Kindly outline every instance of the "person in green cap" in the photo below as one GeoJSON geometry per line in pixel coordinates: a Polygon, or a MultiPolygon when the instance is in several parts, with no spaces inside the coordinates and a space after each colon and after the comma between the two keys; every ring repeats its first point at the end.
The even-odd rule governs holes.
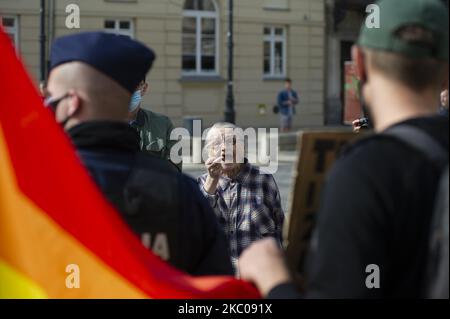
{"type": "MultiPolygon", "coordinates": [[[[338,160],[327,179],[310,246],[306,265],[306,288],[301,293],[296,289],[283,259],[283,255],[274,241],[268,238],[255,243],[243,252],[239,260],[241,278],[255,283],[263,295],[269,298],[427,298],[427,270],[431,224],[436,196],[443,171],[448,165],[449,119],[435,114],[440,91],[448,86],[448,8],[439,0],[384,0],[378,2],[380,17],[379,29],[363,24],[359,40],[352,53],[362,83],[361,90],[376,134],[355,143],[338,160]]],[[[446,298],[448,298],[448,254],[447,250],[447,284],[446,298]]]]}
{"type": "Polygon", "coordinates": [[[144,78],[139,84],[132,96],[129,107],[129,114],[128,118],[130,125],[136,129],[140,137],[140,146],[141,150],[151,155],[170,161],[180,172],[182,169],[182,163],[173,163],[170,159],[170,154],[171,148],[178,142],[175,140],[171,140],[170,135],[174,127],[170,119],[166,116],[149,110],[145,110],[141,107],[143,98],[148,91],[149,85],[144,78]]]}

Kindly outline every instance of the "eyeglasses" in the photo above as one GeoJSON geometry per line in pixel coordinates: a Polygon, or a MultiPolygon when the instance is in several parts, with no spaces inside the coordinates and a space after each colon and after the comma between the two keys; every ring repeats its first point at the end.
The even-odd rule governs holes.
{"type": "Polygon", "coordinates": [[[56,99],[52,97],[51,96],[45,99],[44,104],[47,107],[51,108],[53,112],[56,112],[57,107],[60,102],[65,99],[71,96],[69,95],[71,94],[67,93],[65,95],[61,97],[56,99]]]}
{"type": "Polygon", "coordinates": [[[212,138],[207,142],[206,147],[210,149],[213,153],[216,153],[218,157],[219,156],[223,148],[227,149],[232,147],[236,145],[236,137],[232,135],[228,136],[226,136],[221,134],[217,136],[212,138]]]}

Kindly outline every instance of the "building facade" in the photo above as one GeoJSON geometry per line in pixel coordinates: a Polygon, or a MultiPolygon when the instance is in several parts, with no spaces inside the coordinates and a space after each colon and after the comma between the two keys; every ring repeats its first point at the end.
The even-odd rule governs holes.
{"type": "MultiPolygon", "coordinates": [[[[157,55],[154,67],[148,77],[150,92],[144,101],[145,108],[168,115],[176,125],[182,125],[187,116],[201,118],[205,127],[223,119],[227,90],[227,62],[228,0],[46,0],[46,49],[47,55],[53,38],[75,32],[101,30],[128,35],[154,49],[157,55]],[[67,28],[71,4],[77,5],[80,10],[80,29],[67,28]]],[[[283,88],[285,78],[290,77],[300,95],[300,101],[294,122],[296,127],[322,126],[325,120],[324,108],[325,102],[326,19],[325,0],[234,0],[234,87],[236,116],[237,124],[246,127],[278,127],[278,117],[272,111],[278,91],[283,88]]],[[[39,33],[39,15],[40,1],[20,0],[0,0],[0,13],[5,31],[9,34],[31,75],[38,84],[40,66],[39,33]]]]}

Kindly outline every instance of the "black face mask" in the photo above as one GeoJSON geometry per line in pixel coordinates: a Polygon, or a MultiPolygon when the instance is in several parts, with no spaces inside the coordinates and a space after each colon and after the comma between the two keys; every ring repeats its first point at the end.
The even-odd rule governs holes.
{"type": "MultiPolygon", "coordinates": [[[[60,98],[53,101],[49,100],[46,100],[44,103],[46,106],[51,108],[55,115],[56,118],[57,109],[61,101],[71,96],[68,94],[66,94],[60,98]]],[[[63,121],[59,123],[62,127],[64,129],[67,123],[70,119],[73,116],[67,116],[63,121]]]]}

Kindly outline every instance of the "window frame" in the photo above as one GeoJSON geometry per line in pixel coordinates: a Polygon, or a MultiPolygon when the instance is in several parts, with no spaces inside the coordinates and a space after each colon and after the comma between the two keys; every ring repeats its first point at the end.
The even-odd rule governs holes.
{"type": "MultiPolygon", "coordinates": [[[[215,8],[215,11],[207,11],[187,10],[183,9],[182,19],[187,18],[195,18],[196,22],[196,31],[195,35],[196,43],[196,49],[195,53],[196,61],[196,69],[191,71],[187,71],[183,69],[183,59],[184,53],[182,44],[182,50],[181,54],[182,64],[181,63],[182,71],[182,76],[219,76],[219,67],[220,51],[219,47],[220,43],[220,34],[219,30],[220,24],[219,8],[215,0],[211,0],[215,8]],[[215,55],[214,70],[209,71],[202,70],[201,62],[202,56],[202,19],[215,19],[215,55]]],[[[183,29],[181,33],[182,38],[184,36],[183,29]]]]}
{"type": "Polygon", "coordinates": [[[270,0],[264,0],[263,5],[263,9],[265,10],[284,11],[289,11],[290,9],[290,0],[282,0],[284,1],[279,0],[275,1],[275,0],[268,1],[270,0]]]}
{"type": "Polygon", "coordinates": [[[278,25],[264,25],[263,28],[263,79],[282,79],[286,77],[287,71],[287,27],[278,25]],[[283,61],[282,73],[280,74],[275,73],[275,49],[276,43],[282,43],[282,48],[283,52],[282,57],[283,61]],[[264,48],[266,42],[270,43],[270,72],[266,73],[264,69],[264,61],[265,57],[264,48]],[[275,35],[276,29],[283,29],[283,35],[275,35]],[[266,28],[270,28],[270,33],[268,36],[264,33],[266,28]]]}
{"type": "Polygon", "coordinates": [[[0,16],[0,21],[1,25],[5,32],[5,33],[10,34],[12,33],[14,36],[14,46],[17,52],[19,52],[20,48],[19,35],[19,16],[17,15],[3,15],[5,16],[0,16]],[[3,19],[5,19],[5,18],[14,20],[14,27],[8,27],[3,25],[3,19]]]}
{"type": "Polygon", "coordinates": [[[105,30],[105,32],[111,33],[128,36],[132,39],[136,38],[135,37],[135,31],[134,22],[132,18],[104,18],[103,23],[103,30],[105,30]],[[128,32],[123,32],[127,29],[120,29],[120,22],[129,22],[130,24],[130,28],[128,32]],[[114,29],[109,29],[105,27],[106,20],[107,21],[114,21],[114,29]]]}

